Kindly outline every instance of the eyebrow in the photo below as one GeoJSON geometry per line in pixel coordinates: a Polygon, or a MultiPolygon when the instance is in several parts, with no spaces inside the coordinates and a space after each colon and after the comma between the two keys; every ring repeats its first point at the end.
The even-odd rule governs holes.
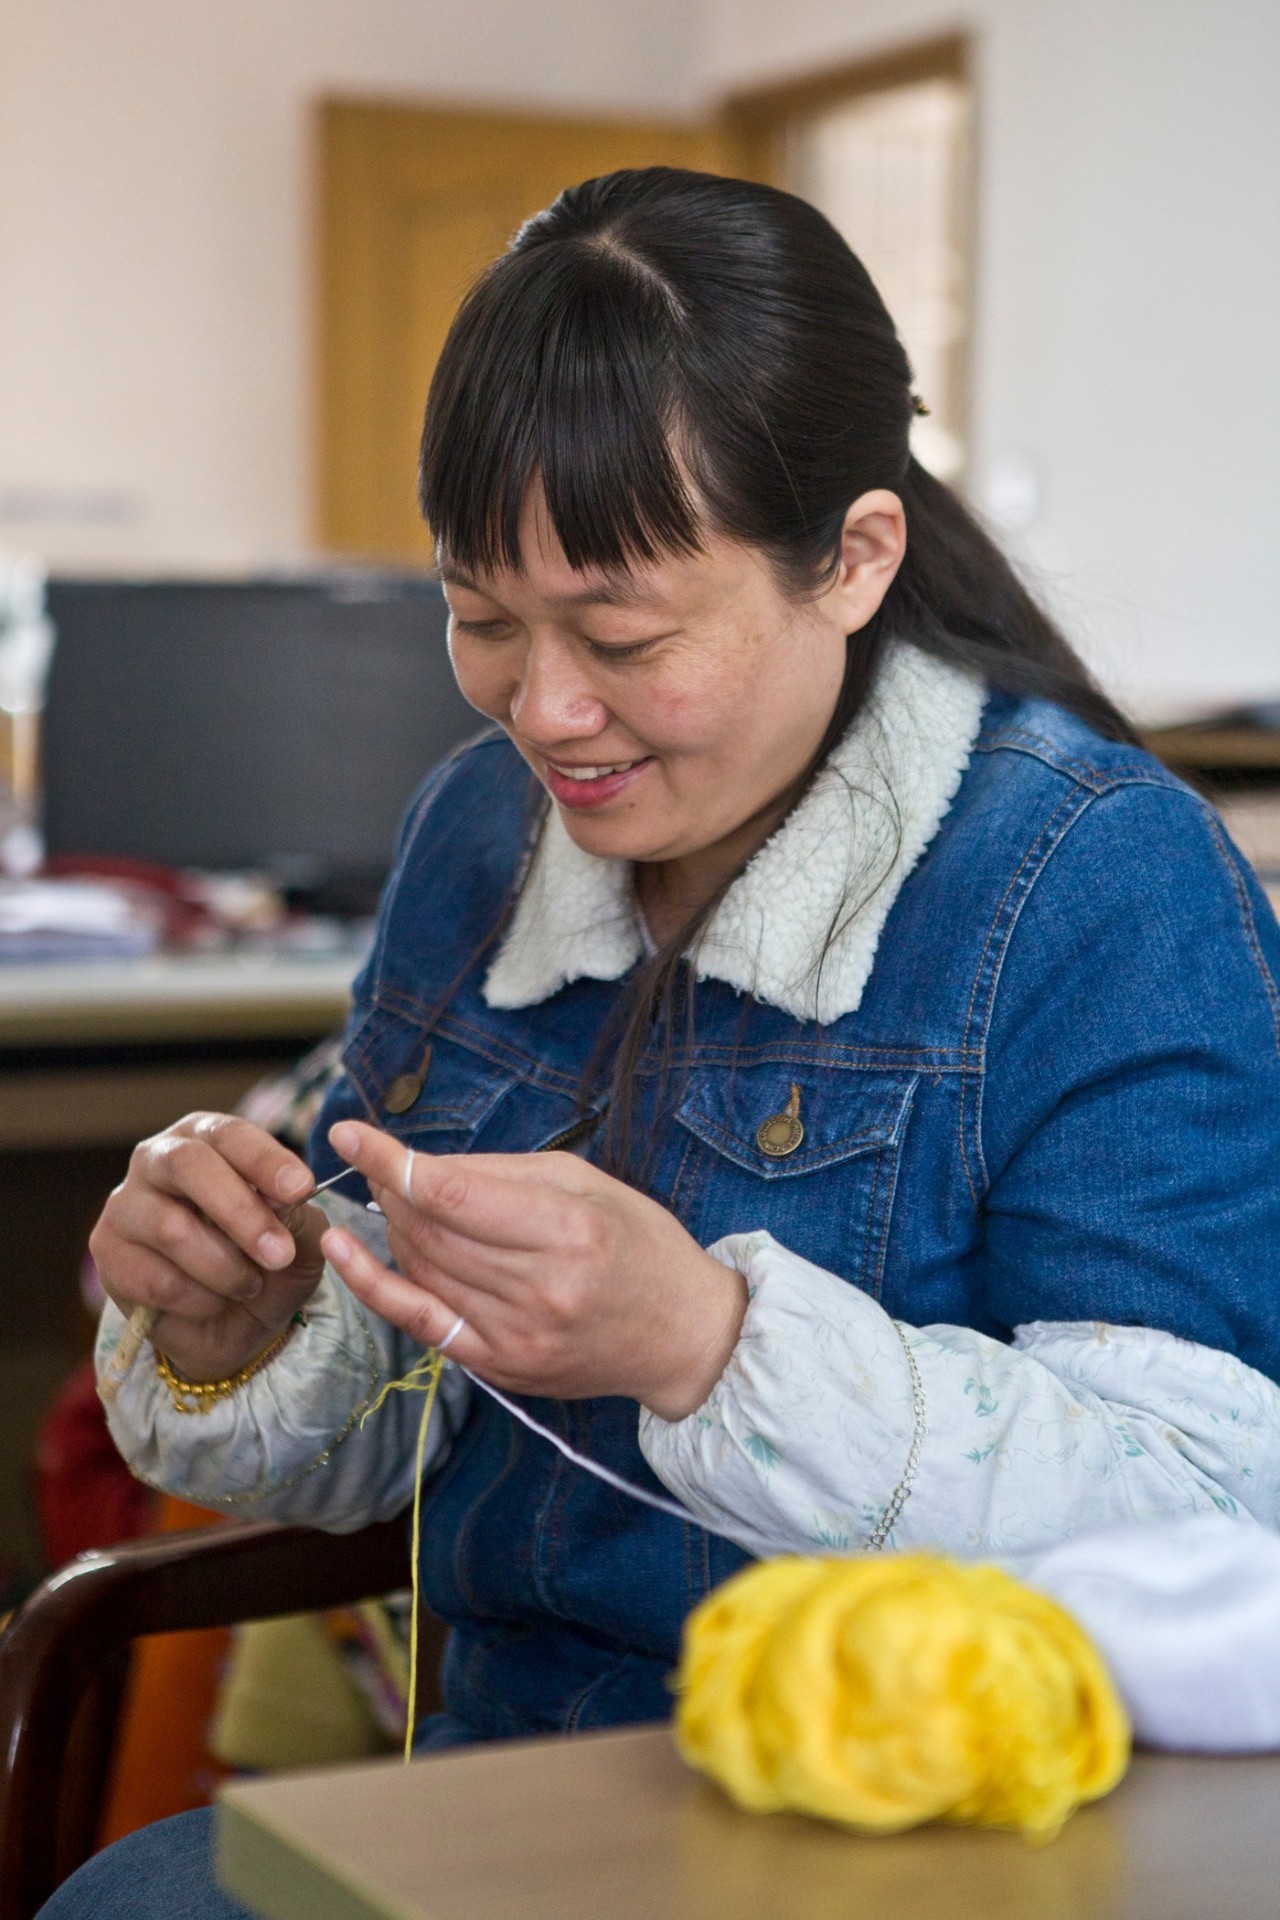
{"type": "MultiPolygon", "coordinates": [[[[644,590],[625,576],[616,576],[568,594],[552,596],[553,604],[561,606],[632,606],[643,603],[648,597],[644,590]]],[[[441,577],[446,584],[455,584],[465,589],[486,595],[489,590],[455,569],[442,569],[441,577]]]]}

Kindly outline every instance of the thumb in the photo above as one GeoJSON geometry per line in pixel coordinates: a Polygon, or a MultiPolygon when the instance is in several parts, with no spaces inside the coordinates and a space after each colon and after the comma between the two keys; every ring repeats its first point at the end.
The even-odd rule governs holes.
{"type": "Polygon", "coordinates": [[[342,1120],[331,1129],[329,1139],[335,1152],[364,1175],[370,1186],[380,1186],[402,1194],[413,1204],[406,1180],[415,1155],[389,1134],[362,1122],[342,1120]]]}

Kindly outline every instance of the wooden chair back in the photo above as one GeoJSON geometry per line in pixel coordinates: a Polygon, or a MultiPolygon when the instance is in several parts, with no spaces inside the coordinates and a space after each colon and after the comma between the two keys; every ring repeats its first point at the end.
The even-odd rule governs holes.
{"type": "MultiPolygon", "coordinates": [[[[266,1522],[237,1523],[193,1533],[154,1536],[80,1556],[46,1580],[13,1616],[0,1635],[0,1920],[30,1920],[59,1884],[93,1852],[118,1721],[130,1644],[143,1635],[240,1623],[350,1604],[403,1588],[411,1578],[406,1523],[399,1517],[344,1536],[266,1522]]],[[[433,1620],[424,1634],[423,1671],[432,1676],[437,1668],[444,1630],[433,1620]]]]}

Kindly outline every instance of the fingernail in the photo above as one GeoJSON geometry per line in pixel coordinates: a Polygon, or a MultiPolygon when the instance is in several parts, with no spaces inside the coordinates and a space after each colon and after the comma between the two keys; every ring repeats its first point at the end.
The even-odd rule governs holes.
{"type": "Polygon", "coordinates": [[[348,1235],[339,1229],[331,1229],[322,1236],[321,1247],[326,1256],[335,1264],[349,1262],[354,1252],[354,1242],[348,1235]]]}
{"type": "Polygon", "coordinates": [[[257,1251],[260,1262],[264,1265],[271,1267],[287,1265],[294,1258],[294,1247],[291,1239],[268,1231],[262,1234],[257,1243],[257,1251]]]}
{"type": "Polygon", "coordinates": [[[376,1200],[370,1200],[366,1205],[366,1211],[381,1216],[384,1211],[376,1200]]]}
{"type": "Polygon", "coordinates": [[[297,1198],[310,1190],[313,1183],[310,1173],[294,1164],[282,1169],[276,1180],[277,1191],[285,1198],[297,1198]]]}
{"type": "Polygon", "coordinates": [[[243,1291],[242,1298],[246,1300],[251,1300],[257,1297],[263,1290],[265,1283],[263,1277],[256,1273],[249,1276],[243,1291]]]}
{"type": "Polygon", "coordinates": [[[335,1151],[344,1159],[350,1161],[358,1150],[359,1136],[355,1122],[338,1122],[330,1131],[329,1140],[335,1151]]]}

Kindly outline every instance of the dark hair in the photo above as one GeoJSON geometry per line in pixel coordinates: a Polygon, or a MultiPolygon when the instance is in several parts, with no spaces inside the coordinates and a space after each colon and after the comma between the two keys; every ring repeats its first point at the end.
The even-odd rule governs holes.
{"type": "MultiPolygon", "coordinates": [[[[804,596],[834,575],[847,507],[867,489],[890,488],[904,501],[906,556],[874,619],[849,639],[845,679],[829,726],[797,799],[865,700],[889,636],[983,675],[993,687],[1058,702],[1108,738],[1133,739],[1131,730],[966,506],[909,453],[913,375],[891,319],[867,272],[828,219],[802,199],[762,184],[666,168],[619,171],[568,189],[524,227],[468,294],[450,330],[431,385],[422,440],[421,504],[443,561],[473,573],[520,566],[519,519],[530,482],[540,479],[552,522],[571,566],[616,570],[672,552],[697,552],[706,527],[764,551],[783,590],[804,596]]],[[[628,1163],[631,1081],[657,1019],[669,1037],[679,1004],[691,1019],[692,989],[681,959],[713,914],[719,895],[639,972],[608,1044],[617,1123],[611,1161],[628,1163]]]]}

